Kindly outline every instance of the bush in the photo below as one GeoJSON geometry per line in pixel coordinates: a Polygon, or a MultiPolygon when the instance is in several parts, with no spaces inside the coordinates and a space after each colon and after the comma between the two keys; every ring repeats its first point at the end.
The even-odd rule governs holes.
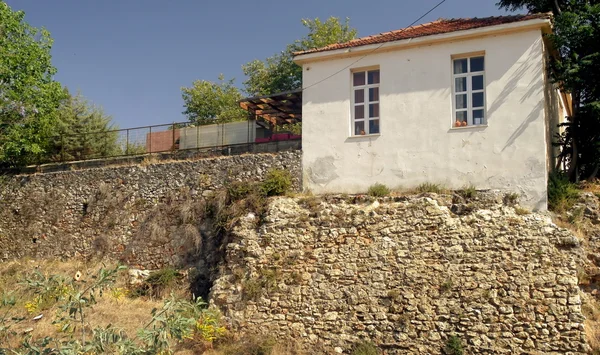
{"type": "Polygon", "coordinates": [[[254,184],[250,183],[236,181],[231,183],[227,188],[229,196],[232,201],[237,201],[242,199],[249,195],[256,187],[254,184]]]}
{"type": "Polygon", "coordinates": [[[291,175],[288,171],[280,169],[273,169],[268,172],[266,177],[262,184],[261,189],[262,193],[266,196],[272,196],[283,195],[289,191],[292,185],[292,179],[291,175]]]}
{"type": "Polygon", "coordinates": [[[389,195],[390,191],[390,189],[386,186],[385,185],[380,183],[376,183],[376,184],[370,186],[368,190],[368,195],[375,197],[383,197],[389,195]]]}
{"type": "Polygon", "coordinates": [[[351,353],[353,355],[378,355],[379,351],[377,347],[372,342],[368,341],[364,341],[357,344],[356,344],[351,353]]]}
{"type": "Polygon", "coordinates": [[[563,212],[571,208],[577,200],[579,196],[579,191],[576,186],[576,185],[570,182],[567,176],[561,173],[553,173],[549,175],[548,186],[548,201],[549,209],[556,212],[563,212]]]}
{"type": "Polygon", "coordinates": [[[155,297],[161,297],[164,293],[164,291],[174,286],[176,282],[181,275],[176,269],[169,267],[151,272],[142,285],[137,289],[132,291],[132,296],[149,295],[155,297]]]}
{"type": "Polygon", "coordinates": [[[461,339],[457,336],[453,334],[448,340],[444,349],[445,354],[450,355],[463,355],[464,352],[461,339]]]}
{"type": "Polygon", "coordinates": [[[468,185],[461,190],[459,192],[460,195],[465,198],[468,199],[474,198],[477,194],[477,192],[476,188],[472,185],[468,185]]]}

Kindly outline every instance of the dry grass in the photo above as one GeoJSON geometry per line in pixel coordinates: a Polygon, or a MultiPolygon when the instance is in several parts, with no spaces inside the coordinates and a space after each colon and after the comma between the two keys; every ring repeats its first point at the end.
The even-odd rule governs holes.
{"type": "MultiPolygon", "coordinates": [[[[93,277],[100,268],[111,268],[96,262],[86,262],[82,260],[60,261],[37,261],[24,259],[0,264],[0,295],[11,293],[16,299],[14,306],[0,306],[0,314],[7,313],[14,317],[25,317],[23,321],[14,324],[12,328],[18,334],[4,339],[0,339],[3,347],[14,348],[19,347],[23,334],[28,327],[33,329],[29,334],[34,339],[41,339],[47,336],[54,337],[59,335],[61,324],[54,324],[60,311],[58,302],[54,302],[41,309],[29,312],[24,305],[34,300],[37,294],[27,289],[24,280],[31,277],[35,272],[39,272],[47,277],[51,275],[60,275],[67,279],[71,279],[79,271],[82,276],[79,282],[86,284],[94,281],[93,277]],[[33,317],[43,314],[42,320],[34,321],[33,317]]],[[[128,334],[135,336],[138,329],[143,328],[152,319],[151,310],[162,306],[162,300],[155,300],[148,297],[131,298],[126,296],[129,292],[128,275],[126,271],[120,271],[116,283],[100,295],[95,296],[97,303],[85,311],[87,328],[104,327],[111,324],[116,328],[122,329],[128,334]]],[[[187,290],[179,285],[183,289],[174,291],[184,297],[189,297],[187,290]]]]}
{"type": "Polygon", "coordinates": [[[582,307],[582,311],[586,318],[584,325],[586,338],[588,344],[592,349],[593,353],[595,354],[600,352],[600,305],[596,299],[591,297],[584,297],[584,303],[582,307]]]}

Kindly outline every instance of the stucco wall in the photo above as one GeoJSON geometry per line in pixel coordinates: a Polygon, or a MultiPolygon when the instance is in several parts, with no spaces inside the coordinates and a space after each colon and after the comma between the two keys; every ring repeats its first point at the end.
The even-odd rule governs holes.
{"type": "Polygon", "coordinates": [[[306,63],[303,68],[303,84],[308,88],[303,95],[303,187],[316,193],[337,192],[355,193],[367,190],[368,186],[378,182],[394,187],[413,187],[424,182],[440,183],[452,188],[460,188],[470,183],[483,190],[488,188],[514,191],[522,194],[522,204],[535,209],[546,209],[547,155],[544,121],[543,43],[539,29],[529,31],[432,45],[369,55],[356,63],[357,57],[306,63]],[[488,126],[453,129],[451,55],[485,51],[486,69],[486,110],[488,126]],[[380,95],[381,134],[377,136],[350,137],[351,112],[350,102],[352,69],[379,65],[381,74],[380,95]],[[340,70],[342,72],[312,87],[311,85],[340,70]]]}

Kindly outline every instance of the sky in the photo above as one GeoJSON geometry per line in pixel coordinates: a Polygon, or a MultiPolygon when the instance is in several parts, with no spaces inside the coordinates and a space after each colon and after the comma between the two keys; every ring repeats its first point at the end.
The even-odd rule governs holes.
{"type": "MultiPolygon", "coordinates": [[[[437,4],[441,0],[304,0],[300,1],[270,0],[222,0],[218,1],[198,0],[5,0],[13,10],[25,10],[25,21],[36,27],[44,27],[49,30],[54,41],[52,52],[54,66],[59,70],[55,78],[73,93],[78,91],[89,100],[102,107],[120,128],[125,128],[186,121],[180,87],[190,86],[197,79],[216,81],[221,72],[228,79],[234,78],[236,85],[241,88],[244,76],[240,66],[255,59],[263,59],[283,50],[286,45],[308,33],[301,23],[302,18],[350,17],[350,25],[358,30],[358,36],[365,36],[406,27],[437,4]]],[[[496,0],[448,0],[419,22],[423,23],[440,18],[482,17],[506,14],[495,6],[496,0]]]]}

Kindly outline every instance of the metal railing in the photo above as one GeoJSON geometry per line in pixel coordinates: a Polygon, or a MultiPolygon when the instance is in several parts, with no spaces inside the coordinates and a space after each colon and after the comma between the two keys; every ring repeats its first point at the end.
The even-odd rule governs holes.
{"type": "Polygon", "coordinates": [[[279,132],[275,134],[269,130],[259,125],[254,120],[206,125],[194,125],[189,122],[183,122],[105,131],[56,136],[54,140],[53,150],[45,162],[40,160],[40,164],[47,163],[61,163],[142,155],[154,153],[162,153],[184,151],[204,151],[216,154],[234,154],[242,152],[265,151],[273,151],[290,148],[294,144],[285,144],[284,141],[299,141],[301,136],[279,132]],[[256,147],[263,144],[270,144],[276,147],[263,149],[256,147]]]}

